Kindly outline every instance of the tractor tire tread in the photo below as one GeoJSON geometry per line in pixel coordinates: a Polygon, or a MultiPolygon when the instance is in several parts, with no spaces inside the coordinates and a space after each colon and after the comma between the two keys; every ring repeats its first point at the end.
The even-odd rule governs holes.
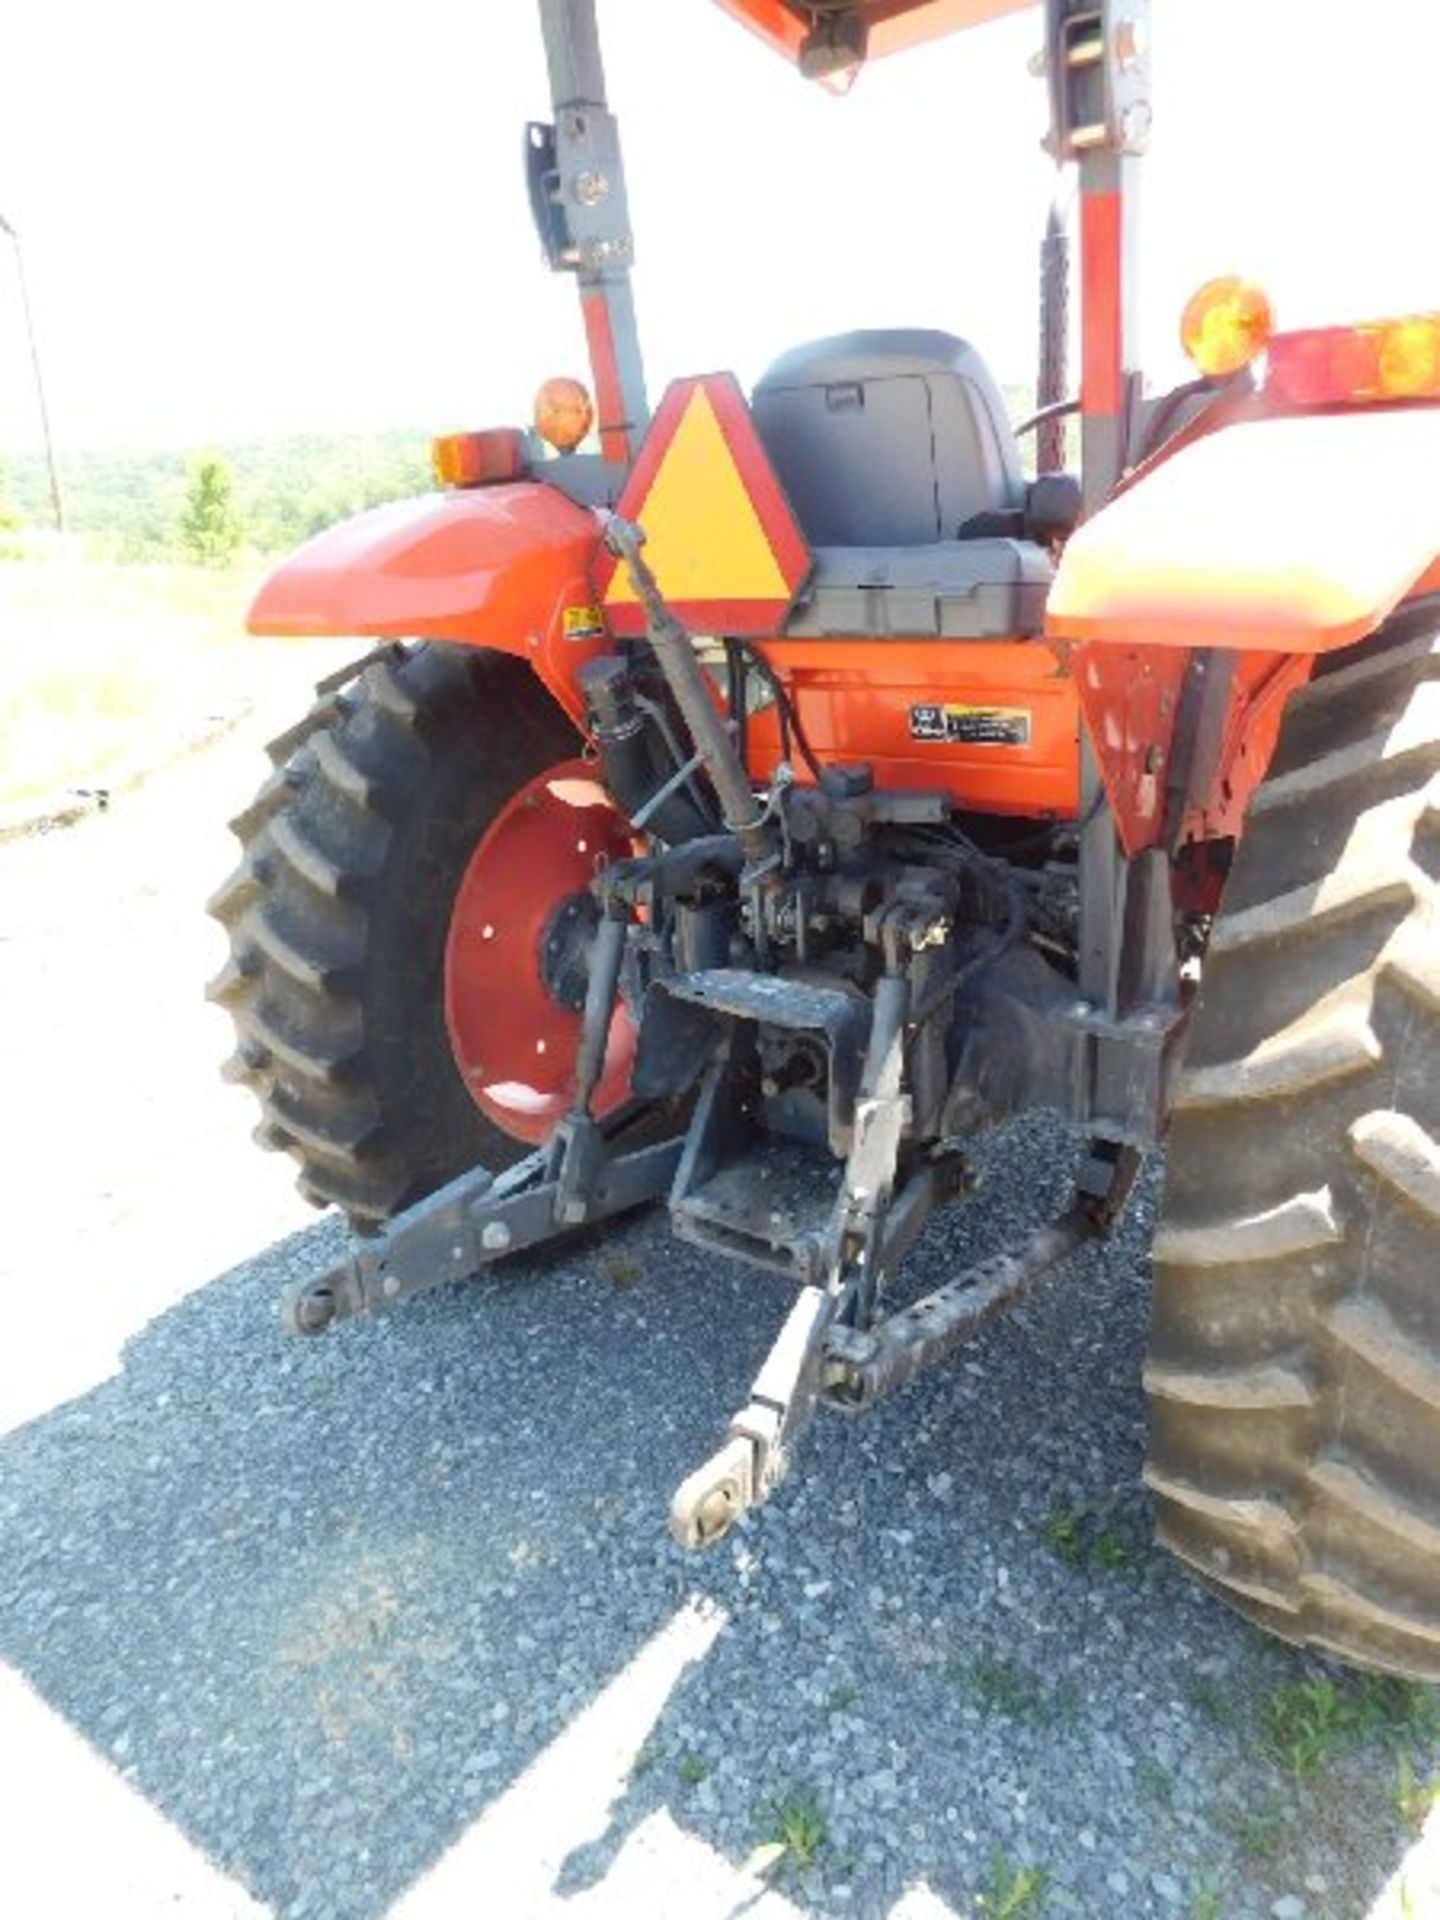
{"type": "Polygon", "coordinates": [[[1288,705],[1270,774],[1255,793],[1216,925],[1175,1100],[1164,1201],[1154,1249],[1155,1301],[1145,1383],[1152,1419],[1147,1471],[1160,1538],[1216,1591],[1267,1629],[1355,1664],[1432,1681],[1440,1676],[1440,1076],[1425,1064],[1440,1057],[1440,889],[1440,641],[1432,608],[1423,632],[1409,614],[1374,649],[1314,678],[1288,705]]]}
{"type": "Polygon", "coordinates": [[[555,759],[575,750],[571,726],[523,663],[478,649],[428,643],[388,646],[358,662],[348,682],[325,682],[311,711],[266,748],[274,770],[233,823],[242,860],[209,903],[230,939],[230,955],[208,992],[232,1017],[238,1038],[224,1077],[249,1089],[261,1105],[257,1141],[298,1161],[300,1193],[316,1206],[338,1205],[363,1229],[390,1216],[476,1161],[503,1166],[518,1151],[475,1108],[452,1065],[440,1023],[438,982],[409,977],[406,1015],[383,996],[398,989],[390,976],[412,965],[414,914],[447,911],[442,879],[431,879],[431,844],[458,791],[484,796],[487,778],[483,728],[499,714],[527,748],[555,759]],[[429,1067],[416,1066],[406,1022],[426,1021],[429,1067]]]}

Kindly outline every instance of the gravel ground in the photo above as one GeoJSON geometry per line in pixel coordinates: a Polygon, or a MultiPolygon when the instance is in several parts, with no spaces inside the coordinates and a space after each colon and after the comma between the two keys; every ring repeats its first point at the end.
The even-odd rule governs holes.
{"type": "MultiPolygon", "coordinates": [[[[0,1504],[0,1651],[26,1689],[113,1766],[102,1771],[220,1870],[211,1892],[165,1892],[162,1910],[303,1916],[768,1915],[1364,1916],[1413,1846],[1394,1804],[1399,1753],[1422,1783],[1440,1763],[1425,1695],[1397,1705],[1337,1679],[1339,1709],[1311,1682],[1325,1670],[1259,1638],[1148,1546],[1140,1384],[1153,1178],[1112,1246],[1088,1251],[965,1352],[863,1421],[819,1423],[790,1485],[709,1557],[685,1558],[664,1533],[670,1489],[716,1442],[785,1310],[780,1284],[671,1243],[656,1217],[308,1344],[282,1338],[273,1304],[341,1244],[334,1223],[308,1224],[280,1165],[249,1148],[243,1102],[213,1082],[224,1026],[194,998],[216,955],[197,903],[227,858],[215,828],[258,773],[251,740],[230,742],[71,833],[0,849],[0,1067],[10,1092],[0,1504]],[[1302,1778],[1270,1749],[1266,1727],[1299,1702],[1321,1721],[1319,1764],[1302,1778]],[[763,1889],[743,1863],[782,1834],[792,1842],[763,1889]]],[[[1032,1120],[989,1145],[979,1198],[929,1229],[903,1279],[918,1292],[1042,1218],[1063,1192],[1067,1148],[1056,1128],[1032,1120]]],[[[72,1912],[65,1845],[21,1894],[8,1884],[31,1749],[0,1713],[0,1762],[13,1844],[0,1844],[0,1907],[24,1916],[72,1912]]],[[[1440,1914],[1423,1846],[1384,1911],[1440,1914]]],[[[87,1822],[67,1803],[62,1831],[78,1840],[87,1822]]],[[[87,1863],[121,1885],[123,1860],[87,1863]]]]}

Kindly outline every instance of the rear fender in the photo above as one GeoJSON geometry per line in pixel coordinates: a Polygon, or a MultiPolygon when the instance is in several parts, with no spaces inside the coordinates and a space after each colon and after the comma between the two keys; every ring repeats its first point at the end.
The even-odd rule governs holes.
{"type": "Polygon", "coordinates": [[[1046,634],[1070,642],[1172,647],[1209,647],[1316,654],[1351,645],[1378,626],[1440,554],[1440,512],[1435,503],[1434,476],[1440,468],[1440,407],[1424,406],[1247,419],[1195,439],[1121,492],[1070,538],[1047,603],[1046,634]]]}
{"type": "Polygon", "coordinates": [[[263,583],[246,621],[255,634],[426,637],[502,651],[524,658],[573,719],[580,720],[583,706],[574,677],[579,666],[609,645],[589,582],[589,569],[601,536],[597,516],[541,482],[518,483],[428,495],[381,506],[320,533],[281,564],[263,583]]]}
{"type": "Polygon", "coordinates": [[[1309,674],[1316,656],[1350,646],[1376,630],[1402,600],[1440,579],[1440,522],[1432,478],[1440,466],[1440,408],[1418,406],[1246,419],[1195,439],[1139,476],[1070,538],[1047,603],[1046,636],[1070,651],[1085,719],[1126,850],[1133,854],[1168,837],[1209,839],[1233,833],[1270,756],[1285,696],[1309,674]],[[1226,691],[1205,693],[1204,674],[1226,691]]]}

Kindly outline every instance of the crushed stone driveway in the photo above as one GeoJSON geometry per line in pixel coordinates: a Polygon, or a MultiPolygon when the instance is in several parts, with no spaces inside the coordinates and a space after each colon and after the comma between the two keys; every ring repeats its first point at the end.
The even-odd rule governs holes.
{"type": "MultiPolygon", "coordinates": [[[[1088,1251],[961,1355],[863,1421],[823,1420],[773,1504],[707,1558],[685,1558],[664,1532],[669,1491],[715,1444],[785,1310],[779,1283],[676,1247],[656,1216],[306,1344],[281,1336],[274,1304],[342,1243],[292,1195],[288,1165],[251,1148],[246,1098],[217,1082],[226,1024],[199,996],[221,950],[200,906],[231,858],[221,825],[259,781],[259,730],[269,716],[71,831],[0,848],[0,1064],[6,1088],[0,1375],[0,1908],[28,1920],[54,1915],[521,1916],[1238,1916],[1440,1915],[1440,1886],[1418,1803],[1440,1760],[1427,1693],[1387,1700],[1259,1638],[1148,1545],[1140,1385],[1153,1176],[1113,1245],[1088,1251]],[[1318,1763],[1298,1775],[1287,1735],[1307,1712],[1323,1722],[1318,1763]]],[[[1037,1221],[1062,1195],[1069,1149],[1057,1128],[1032,1120],[985,1147],[980,1197],[931,1227],[903,1279],[918,1292],[1037,1221]]]]}

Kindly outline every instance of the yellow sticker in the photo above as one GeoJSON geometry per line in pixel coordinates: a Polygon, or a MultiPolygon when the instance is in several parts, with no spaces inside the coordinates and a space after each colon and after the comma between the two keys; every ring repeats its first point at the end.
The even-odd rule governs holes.
{"type": "Polygon", "coordinates": [[[563,612],[562,620],[564,639],[576,641],[590,639],[602,636],[605,630],[601,609],[594,605],[567,607],[563,612]]]}

